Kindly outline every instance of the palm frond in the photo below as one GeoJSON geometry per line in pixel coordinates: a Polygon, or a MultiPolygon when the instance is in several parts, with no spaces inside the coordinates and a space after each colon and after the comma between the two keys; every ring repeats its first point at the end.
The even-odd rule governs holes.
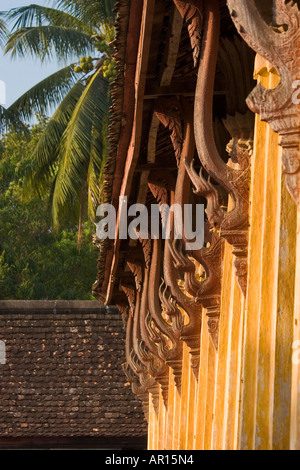
{"type": "Polygon", "coordinates": [[[109,102],[108,95],[108,84],[99,71],[94,74],[78,102],[62,138],[58,158],[60,162],[53,197],[53,216],[54,224],[57,228],[60,223],[60,213],[68,207],[72,210],[74,203],[78,198],[82,185],[83,178],[87,176],[90,163],[91,152],[94,151],[93,162],[94,168],[100,167],[101,163],[103,144],[102,139],[93,138],[97,129],[98,135],[102,135],[102,129],[105,124],[108,113],[109,102]]]}
{"type": "Polygon", "coordinates": [[[10,106],[9,111],[17,116],[21,120],[25,121],[32,118],[37,113],[46,114],[50,108],[60,103],[68,92],[78,80],[78,76],[74,71],[74,64],[67,66],[44,79],[29,90],[19,98],[10,106]]]}
{"type": "Polygon", "coordinates": [[[112,24],[114,21],[114,15],[113,11],[115,3],[115,0],[85,0],[83,3],[82,0],[57,0],[56,3],[58,7],[62,7],[64,10],[69,11],[71,15],[81,19],[83,21],[96,26],[100,24],[104,24],[108,23],[112,24]]]}
{"type": "Polygon", "coordinates": [[[61,139],[79,100],[83,93],[85,88],[81,82],[77,82],[72,88],[63,100],[58,108],[48,123],[35,149],[32,159],[31,168],[28,172],[24,188],[24,197],[27,198],[34,194],[44,195],[47,191],[51,182],[57,171],[57,160],[59,145],[61,139]]]}
{"type": "Polygon", "coordinates": [[[15,114],[1,105],[0,106],[0,137],[7,131],[11,128],[13,128],[16,132],[20,133],[18,132],[24,133],[24,135],[29,137],[29,133],[28,126],[23,123],[15,114]]]}
{"type": "Polygon", "coordinates": [[[39,57],[43,63],[46,59],[52,59],[54,52],[59,60],[64,60],[68,59],[74,55],[80,56],[92,53],[94,49],[93,41],[90,36],[83,32],[75,29],[61,26],[44,25],[46,26],[40,26],[21,28],[11,34],[7,42],[5,53],[10,52],[12,57],[25,57],[29,56],[34,57],[39,57]]]}
{"type": "Polygon", "coordinates": [[[89,25],[78,18],[65,11],[47,7],[41,5],[31,4],[32,5],[11,9],[6,15],[7,19],[15,22],[12,28],[13,31],[17,29],[45,25],[45,22],[50,25],[57,26],[63,25],[65,27],[75,29],[84,32],[89,35],[91,35],[93,30],[89,25]]]}
{"type": "Polygon", "coordinates": [[[7,39],[8,35],[8,31],[5,23],[4,20],[1,19],[1,15],[2,17],[3,15],[4,14],[0,13],[0,47],[3,47],[7,39]]]}

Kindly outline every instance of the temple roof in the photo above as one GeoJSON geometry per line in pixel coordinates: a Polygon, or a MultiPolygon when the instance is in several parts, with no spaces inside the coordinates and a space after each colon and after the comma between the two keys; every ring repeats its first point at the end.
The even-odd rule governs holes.
{"type": "Polygon", "coordinates": [[[140,402],[134,396],[122,368],[124,357],[124,329],[121,317],[116,309],[105,309],[95,302],[2,302],[0,304],[0,338],[6,345],[6,364],[0,364],[0,448],[5,439],[26,438],[92,438],[106,441],[113,438],[116,442],[130,438],[137,442],[147,435],[147,427],[140,402]]]}

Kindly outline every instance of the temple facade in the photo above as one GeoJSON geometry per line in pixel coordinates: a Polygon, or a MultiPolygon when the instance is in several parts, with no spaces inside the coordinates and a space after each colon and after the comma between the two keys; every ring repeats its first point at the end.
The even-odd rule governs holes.
{"type": "Polygon", "coordinates": [[[117,224],[114,236],[96,241],[99,245],[98,276],[93,293],[103,304],[118,306],[126,326],[126,362],[124,369],[134,392],[142,402],[148,425],[148,448],[162,450],[277,450],[300,449],[300,242],[299,237],[300,161],[300,2],[280,0],[142,0],[118,0],[115,51],[118,75],[113,86],[110,122],[110,151],[105,171],[104,203],[113,205],[117,214],[117,224]],[[139,231],[135,239],[120,236],[121,213],[120,197],[130,205],[138,204],[149,209],[156,204],[160,209],[156,218],[149,216],[149,233],[139,231]],[[204,207],[203,242],[200,247],[190,243],[187,234],[188,222],[184,209],[188,204],[195,216],[199,207],[204,207]],[[151,223],[164,224],[164,206],[182,208],[179,233],[173,211],[169,218],[169,237],[151,237],[151,223]]]}

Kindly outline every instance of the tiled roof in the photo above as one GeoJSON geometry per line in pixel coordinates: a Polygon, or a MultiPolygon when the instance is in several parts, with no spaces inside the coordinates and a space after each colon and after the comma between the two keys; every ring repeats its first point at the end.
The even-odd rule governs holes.
{"type": "Polygon", "coordinates": [[[88,303],[91,308],[74,309],[71,302],[59,304],[52,308],[50,303],[29,303],[24,311],[22,302],[13,308],[5,308],[5,302],[0,302],[0,340],[4,341],[6,348],[6,364],[0,364],[0,437],[14,438],[47,437],[112,437],[121,438],[147,435],[147,428],[140,403],[134,396],[123,372],[122,365],[124,361],[124,327],[118,311],[99,308],[99,304],[94,302],[88,303]],[[29,309],[29,304],[37,306],[29,309]]]}

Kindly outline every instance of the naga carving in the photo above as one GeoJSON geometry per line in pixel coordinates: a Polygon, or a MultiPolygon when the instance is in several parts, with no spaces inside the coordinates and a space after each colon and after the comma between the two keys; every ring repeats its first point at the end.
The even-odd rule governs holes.
{"type": "MultiPolygon", "coordinates": [[[[151,377],[147,370],[143,366],[136,353],[134,347],[133,333],[134,319],[132,315],[128,315],[126,330],[126,362],[123,366],[123,369],[132,386],[133,392],[141,399],[145,416],[148,417],[149,413],[149,394],[151,391],[154,408],[157,412],[159,404],[159,392],[158,385],[153,377],[151,377]]],[[[130,290],[126,288],[126,292],[130,292],[130,290]]]]}
{"type": "MultiPolygon", "coordinates": [[[[130,313],[126,320],[126,363],[124,366],[124,371],[129,381],[131,382],[133,391],[142,401],[145,414],[147,417],[149,404],[149,392],[151,395],[154,408],[158,413],[159,399],[159,385],[161,386],[162,394],[165,404],[167,404],[168,396],[168,369],[164,363],[158,358],[158,355],[153,354],[153,349],[149,350],[146,343],[143,339],[141,331],[141,327],[143,320],[143,305],[145,294],[147,291],[147,279],[145,276],[145,284],[143,290],[135,288],[130,284],[121,283],[121,288],[125,293],[131,306],[130,309],[132,312],[132,291],[135,291],[135,297],[134,314],[130,313]]],[[[137,272],[140,272],[141,263],[132,260],[128,264],[135,277],[137,272]]]]}
{"type": "Polygon", "coordinates": [[[251,145],[245,148],[243,139],[250,142],[253,131],[253,124],[245,129],[242,125],[232,126],[232,121],[239,125],[239,115],[228,116],[225,121],[232,136],[232,141],[228,147],[231,151],[231,155],[238,163],[242,163],[238,167],[225,163],[219,154],[215,141],[213,125],[213,103],[214,81],[219,51],[220,19],[219,4],[217,0],[212,0],[204,3],[204,21],[203,44],[200,60],[195,99],[194,118],[194,123],[196,146],[201,163],[209,176],[208,181],[204,178],[202,169],[199,174],[195,171],[192,160],[184,160],[189,175],[196,189],[196,194],[204,194],[208,201],[207,212],[208,218],[212,226],[220,232],[220,236],[226,239],[233,247],[237,278],[242,292],[246,295],[247,279],[248,216],[249,212],[249,189],[251,145]],[[213,186],[211,179],[223,187],[231,197],[232,203],[232,209],[226,212],[222,208],[222,204],[217,189],[213,186]]]}
{"type": "MultiPolygon", "coordinates": [[[[133,336],[132,341],[134,352],[148,374],[156,380],[157,384],[161,384],[162,395],[166,404],[168,399],[168,383],[169,375],[168,368],[165,363],[161,360],[159,353],[159,344],[163,343],[163,339],[161,335],[157,334],[156,338],[158,345],[151,342],[151,326],[148,321],[148,297],[147,299],[149,284],[149,267],[144,267],[144,276],[141,272],[141,283],[139,284],[140,288],[137,292],[137,307],[134,316],[132,335],[133,336]],[[144,334],[147,330],[148,334],[144,334]]],[[[141,262],[130,260],[132,261],[127,263],[135,277],[137,272],[140,273],[142,269],[141,262]]],[[[153,395],[153,389],[155,396],[156,388],[151,382],[149,390],[153,395]]]]}
{"type": "Polygon", "coordinates": [[[161,266],[162,252],[161,239],[153,240],[153,252],[149,278],[148,301],[151,318],[165,339],[158,344],[158,350],[161,358],[172,368],[176,385],[180,391],[181,385],[182,363],[182,345],[180,338],[182,326],[181,313],[178,307],[174,313],[174,305],[167,299],[162,308],[160,292],[161,292],[161,266]]]}
{"type": "MultiPolygon", "coordinates": [[[[210,234],[206,229],[206,243],[210,243],[210,247],[191,252],[189,257],[185,250],[185,233],[182,234],[183,241],[174,239],[174,219],[170,216],[171,238],[165,242],[164,259],[164,278],[172,297],[176,302],[187,314],[189,322],[182,326],[181,339],[185,341],[190,349],[192,368],[197,378],[200,355],[200,336],[202,317],[202,307],[206,308],[209,319],[208,325],[213,343],[217,349],[218,342],[217,337],[217,329],[211,327],[219,321],[220,311],[221,277],[222,250],[223,242],[215,235],[210,234]],[[207,278],[203,281],[197,281],[195,272],[196,266],[190,258],[191,256],[204,266],[207,278]],[[191,297],[185,294],[179,287],[177,271],[184,275],[185,290],[191,297]]],[[[193,160],[195,149],[195,144],[193,130],[193,113],[190,105],[185,99],[181,103],[177,102],[176,108],[178,114],[177,119],[184,123],[184,136],[175,189],[170,191],[170,204],[178,204],[184,214],[184,205],[189,203],[190,193],[190,180],[186,168],[193,160]],[[178,116],[181,110],[182,116],[178,116]]],[[[169,112],[168,99],[164,99],[164,117],[169,112]]],[[[175,98],[170,99],[173,110],[175,106],[175,98]]],[[[155,195],[162,194],[162,190],[157,189],[155,195]]],[[[163,124],[170,122],[167,118],[163,120],[163,124]]],[[[162,103],[159,99],[159,108],[161,111],[162,103]]],[[[166,193],[162,201],[166,202],[166,193]]],[[[185,222],[183,219],[183,228],[185,222]]]]}
{"type": "Polygon", "coordinates": [[[268,25],[264,20],[257,7],[254,0],[248,0],[244,2],[237,0],[228,0],[228,6],[233,20],[239,33],[252,49],[269,61],[276,69],[280,77],[280,82],[275,89],[265,89],[261,83],[251,92],[247,100],[247,104],[252,111],[258,113],[263,121],[268,122],[273,130],[279,134],[280,138],[279,142],[283,149],[282,161],[288,190],[295,202],[299,205],[300,199],[300,111],[299,101],[295,97],[295,88],[299,82],[300,58],[299,54],[300,44],[300,12],[296,2],[284,0],[274,0],[276,14],[272,25],[268,25]]]}
{"type": "MultiPolygon", "coordinates": [[[[161,240],[152,240],[153,247],[149,280],[149,293],[148,300],[151,319],[162,334],[167,338],[169,343],[166,348],[163,341],[158,344],[161,357],[172,368],[176,386],[180,391],[181,385],[182,363],[182,354],[181,333],[183,321],[181,312],[173,303],[170,295],[167,296],[163,294],[165,286],[164,279],[160,282],[161,276],[161,266],[163,249],[161,240]]],[[[168,172],[161,171],[157,172],[154,171],[149,174],[148,185],[150,190],[160,206],[170,203],[169,196],[170,190],[173,190],[175,182],[173,176],[168,172]]],[[[168,239],[164,242],[164,259],[166,255],[168,239]]],[[[162,210],[161,216],[163,222],[165,215],[162,210]]]]}
{"type": "Polygon", "coordinates": [[[129,306],[129,310],[132,317],[133,315],[135,310],[136,296],[136,292],[134,286],[130,284],[126,283],[121,283],[121,286],[120,286],[122,290],[125,294],[127,298],[129,306]]]}

